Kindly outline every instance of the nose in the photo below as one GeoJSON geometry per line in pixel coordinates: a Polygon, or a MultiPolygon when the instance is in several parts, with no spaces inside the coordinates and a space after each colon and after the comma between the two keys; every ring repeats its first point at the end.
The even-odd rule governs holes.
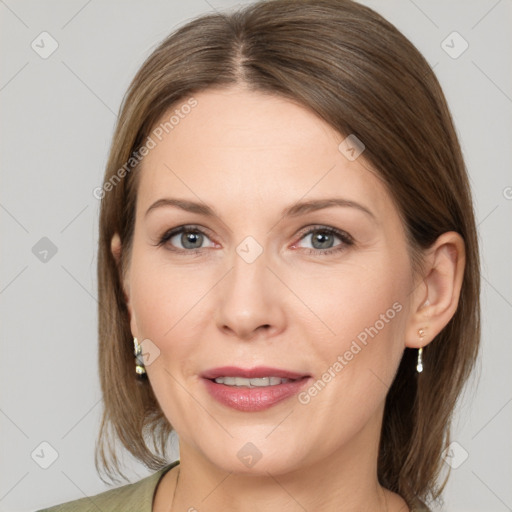
{"type": "Polygon", "coordinates": [[[225,334],[241,340],[253,340],[257,338],[273,338],[285,329],[285,311],[284,307],[285,289],[275,275],[275,271],[269,269],[266,255],[264,251],[255,261],[249,263],[235,253],[232,268],[219,285],[217,291],[217,306],[215,310],[215,320],[218,328],[225,334]]]}

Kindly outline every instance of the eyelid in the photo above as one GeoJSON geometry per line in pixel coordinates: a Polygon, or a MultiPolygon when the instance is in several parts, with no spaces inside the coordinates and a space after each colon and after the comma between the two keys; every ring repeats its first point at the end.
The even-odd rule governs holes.
{"type": "Polygon", "coordinates": [[[311,225],[304,228],[299,232],[299,236],[301,240],[305,235],[308,235],[316,231],[323,231],[337,236],[341,239],[347,242],[354,242],[353,237],[347,232],[341,229],[335,228],[327,225],[323,225],[319,224],[320,225],[311,225]]]}

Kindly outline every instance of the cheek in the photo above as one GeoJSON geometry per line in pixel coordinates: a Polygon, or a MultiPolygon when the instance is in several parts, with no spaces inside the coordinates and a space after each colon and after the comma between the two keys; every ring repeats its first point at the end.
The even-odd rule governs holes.
{"type": "Polygon", "coordinates": [[[156,347],[155,352],[159,355],[145,368],[156,396],[170,418],[181,418],[188,411],[175,409],[181,404],[190,403],[188,395],[181,396],[182,390],[178,381],[191,377],[195,379],[199,362],[204,360],[205,345],[203,343],[206,331],[213,332],[211,309],[208,305],[212,299],[212,288],[220,278],[214,270],[193,266],[169,264],[161,254],[144,253],[141,249],[139,256],[132,259],[131,280],[131,292],[137,333],[141,340],[149,339],[156,347]]]}
{"type": "MultiPolygon", "coordinates": [[[[152,389],[166,416],[174,427],[182,433],[188,430],[183,426],[191,413],[189,393],[183,387],[184,377],[195,373],[194,363],[202,320],[199,318],[202,303],[201,299],[208,293],[208,285],[204,278],[198,278],[197,273],[167,265],[149,255],[141,255],[132,259],[131,278],[131,287],[133,310],[136,321],[136,331],[142,340],[148,339],[157,347],[151,349],[155,355],[145,367],[152,389]]],[[[197,415],[201,412],[195,411],[197,415]]]]}
{"type": "MultiPolygon", "coordinates": [[[[311,403],[319,415],[319,421],[330,421],[321,411],[330,411],[327,416],[341,414],[339,421],[343,421],[342,416],[348,411],[362,422],[366,421],[384,399],[393,379],[404,349],[403,333],[407,315],[407,302],[410,290],[410,279],[403,270],[408,262],[392,256],[378,261],[367,261],[366,265],[355,263],[329,275],[324,271],[314,273],[308,281],[295,281],[294,286],[299,296],[307,297],[307,305],[322,322],[316,321],[322,328],[322,335],[315,339],[309,335],[309,346],[305,348],[311,355],[316,385],[309,388],[302,397],[302,404],[311,403]]],[[[306,320],[301,320],[300,330],[307,332],[306,320]]]]}
{"type": "Polygon", "coordinates": [[[177,331],[186,330],[187,325],[196,324],[197,315],[196,308],[211,286],[208,281],[197,272],[193,272],[189,269],[166,264],[164,258],[150,255],[142,255],[138,258],[134,258],[131,273],[131,287],[133,309],[135,314],[137,327],[140,334],[147,338],[154,339],[156,343],[161,342],[165,339],[171,339],[177,331]]]}
{"type": "Polygon", "coordinates": [[[390,264],[391,257],[384,261],[372,261],[368,257],[366,263],[349,263],[338,269],[317,268],[303,273],[297,271],[294,276],[290,274],[288,282],[299,297],[304,298],[304,311],[306,315],[296,316],[295,320],[316,318],[323,341],[322,346],[327,350],[342,349],[346,342],[357,338],[360,333],[362,342],[368,329],[374,332],[375,328],[383,335],[399,332],[403,324],[402,319],[405,315],[405,300],[410,289],[410,280],[400,268],[407,263],[399,260],[393,265],[390,264]]]}
{"type": "Polygon", "coordinates": [[[310,289],[309,305],[333,332],[326,332],[317,340],[310,339],[310,344],[307,348],[313,362],[314,380],[298,399],[315,419],[310,419],[311,429],[321,431],[322,425],[334,423],[342,426],[338,433],[341,438],[349,438],[377,412],[382,405],[393,379],[403,352],[403,330],[407,312],[408,280],[390,272],[372,272],[367,267],[362,273],[354,268],[347,275],[330,280],[322,280],[310,289]]]}

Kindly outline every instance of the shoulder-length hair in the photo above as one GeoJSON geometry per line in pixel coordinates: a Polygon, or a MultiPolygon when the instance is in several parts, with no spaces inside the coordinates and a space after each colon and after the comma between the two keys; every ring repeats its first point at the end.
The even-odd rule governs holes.
{"type": "Polygon", "coordinates": [[[373,10],[350,0],[271,0],[253,4],[229,14],[213,13],[194,19],[167,37],[150,55],[135,76],[123,100],[101,190],[98,261],[99,311],[99,361],[104,410],[96,451],[96,467],[104,469],[112,480],[122,473],[113,443],[119,439],[126,450],[150,469],[159,469],[166,465],[166,443],[172,428],[159,406],[148,381],[138,381],[134,369],[133,343],[122,280],[129,261],[134,225],[140,155],[156,122],[172,106],[189,103],[194,93],[208,88],[243,84],[253,90],[279,95],[309,108],[342,135],[353,134],[365,144],[364,160],[378,173],[386,185],[405,225],[413,268],[421,270],[421,251],[429,247],[442,233],[454,230],[462,236],[466,250],[466,264],[458,309],[448,324],[424,351],[425,371],[418,376],[415,371],[416,351],[406,348],[395,379],[386,398],[378,462],[378,477],[383,486],[401,495],[409,504],[418,497],[427,500],[438,498],[447,480],[439,484],[442,466],[441,453],[450,440],[450,425],[456,401],[476,361],[480,337],[479,256],[471,194],[461,150],[443,92],[430,66],[409,40],[373,10]],[[111,252],[111,238],[117,231],[124,247],[119,268],[111,252]]]}

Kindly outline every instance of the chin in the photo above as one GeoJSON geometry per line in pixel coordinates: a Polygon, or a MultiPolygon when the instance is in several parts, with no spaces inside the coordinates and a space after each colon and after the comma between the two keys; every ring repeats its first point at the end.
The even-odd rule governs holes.
{"type": "Polygon", "coordinates": [[[284,474],[301,469],[303,458],[297,449],[297,444],[291,441],[288,447],[268,441],[258,441],[255,436],[255,442],[248,441],[249,437],[232,439],[224,445],[218,444],[212,451],[212,444],[205,450],[201,450],[204,457],[208,459],[210,463],[226,472],[243,475],[262,476],[268,477],[269,473],[273,475],[284,474]]]}

